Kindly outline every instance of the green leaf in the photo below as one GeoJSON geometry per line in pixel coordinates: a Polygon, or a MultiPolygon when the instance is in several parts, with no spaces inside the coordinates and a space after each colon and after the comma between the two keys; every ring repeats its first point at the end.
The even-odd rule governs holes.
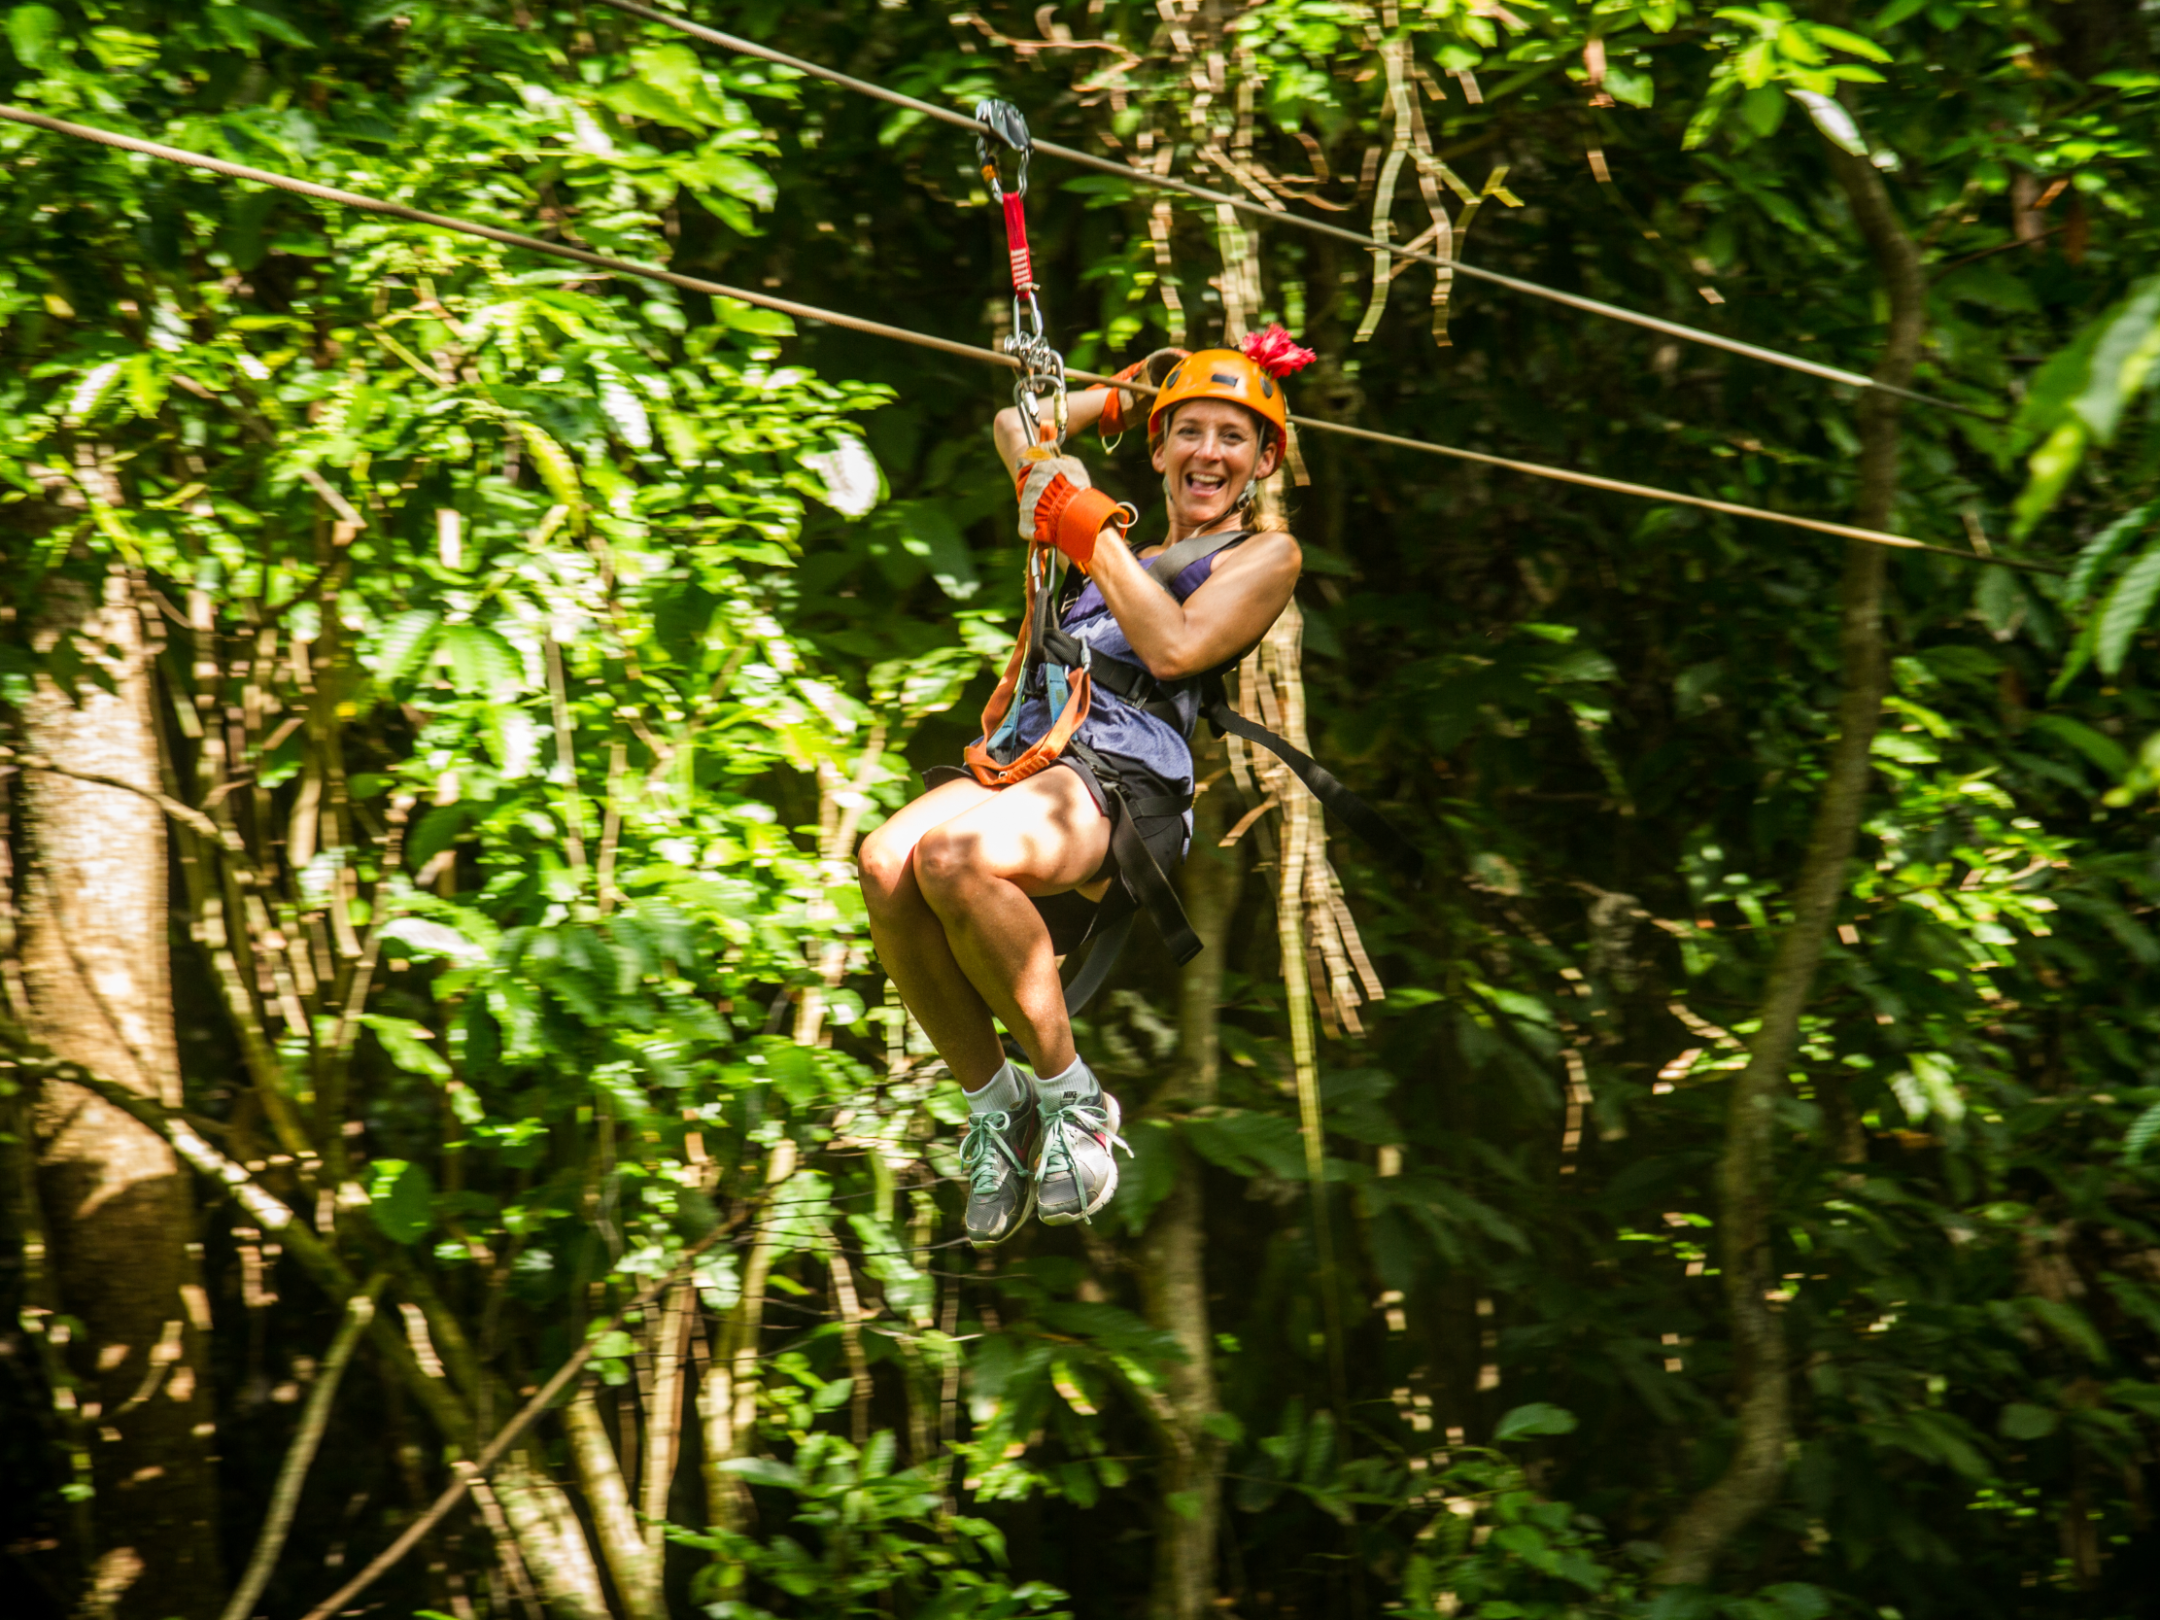
{"type": "Polygon", "coordinates": [[[284,17],[258,3],[239,7],[251,27],[258,33],[276,39],[282,43],[304,49],[315,49],[315,42],[284,17]]]}
{"type": "Polygon", "coordinates": [[[392,620],[377,643],[375,653],[377,678],[386,685],[399,681],[431,650],[441,615],[436,609],[411,609],[392,620]]]}
{"type": "Polygon", "coordinates": [[[556,502],[570,509],[574,520],[581,518],[585,505],[581,480],[574,460],[562,446],[541,428],[531,422],[520,422],[517,427],[543,483],[556,502]]]}
{"type": "Polygon", "coordinates": [[[1992,1478],[1994,1471],[1976,1445],[1974,1432],[1960,1419],[1950,1413],[1926,1408],[1913,1408],[1906,1413],[1904,1420],[1908,1428],[1921,1437],[1943,1461],[1968,1479],[1979,1481],[1992,1478]]]}
{"type": "Polygon", "coordinates": [[[2122,1155],[2125,1162],[2135,1163],[2140,1159],[2145,1149],[2156,1137],[2160,1137],[2160,1103],[2155,1103],[2146,1109],[2131,1125],[2124,1137],[2122,1155]]]}
{"type": "Polygon", "coordinates": [[[490,954],[488,948],[445,924],[413,916],[391,918],[381,931],[384,943],[399,942],[415,957],[439,957],[470,966],[485,962],[490,954]]]}
{"type": "Polygon", "coordinates": [[[1892,61],[1892,53],[1876,42],[1837,26],[1823,23],[1811,23],[1807,25],[1807,33],[1815,41],[1877,63],[1892,61]]]}
{"type": "Polygon", "coordinates": [[[2096,1364],[2106,1364],[2110,1359],[2106,1345],[2088,1317],[2077,1307],[2066,1302],[2051,1300],[2037,1296],[2026,1296],[2018,1302],[2032,1316],[2051,1330],[2063,1344],[2096,1364]]]}
{"type": "Polygon", "coordinates": [[[2149,503],[2123,515],[2105,527],[2080,550],[2064,587],[2064,600],[2073,603],[2082,602],[2092,594],[2099,573],[2146,532],[2154,507],[2149,503]]]}
{"type": "Polygon", "coordinates": [[[155,417],[168,391],[168,382],[158,358],[149,351],[133,356],[127,366],[127,383],[130,402],[137,416],[145,418],[155,417]]]}
{"type": "Polygon", "coordinates": [[[371,1176],[368,1192],[371,1215],[384,1234],[399,1244],[410,1244],[425,1236],[432,1227],[433,1182],[423,1165],[403,1160],[379,1159],[370,1166],[371,1176]]]}
{"type": "Polygon", "coordinates": [[[361,1020],[379,1039],[393,1062],[403,1071],[438,1078],[449,1078],[451,1071],[448,1062],[430,1044],[434,1033],[415,1021],[383,1014],[364,1014],[361,1020]]]}
{"type": "Polygon", "coordinates": [[[2148,617],[2156,597],[2160,597],[2160,546],[2142,555],[2121,577],[2099,613],[2095,660],[2104,675],[2113,676],[2121,669],[2131,642],[2148,617]]]}
{"type": "Polygon", "coordinates": [[[462,694],[483,697],[494,703],[507,703],[517,696],[523,680],[523,664],[517,653],[499,633],[482,625],[456,624],[443,628],[440,639],[448,655],[453,687],[462,694]]]}
{"type": "Polygon", "coordinates": [[[1748,90],[1742,99],[1741,109],[1743,120],[1758,136],[1766,138],[1774,134],[1781,125],[1791,100],[1780,86],[1764,85],[1748,90]]]}
{"type": "Polygon", "coordinates": [[[752,1483],[787,1489],[799,1489],[803,1481],[795,1469],[773,1459],[758,1457],[742,1457],[722,1460],[715,1465],[719,1470],[738,1475],[752,1483]]]}
{"type": "Polygon", "coordinates": [[[933,499],[894,502],[879,510],[874,521],[877,532],[892,539],[900,552],[925,566],[947,596],[960,601],[975,595],[980,583],[967,542],[945,502],[933,499]]]}
{"type": "Polygon", "coordinates": [[[2042,1438],[2054,1432],[2059,1422],[2059,1414],[2050,1409],[2025,1403],[2009,1403],[2003,1408],[1998,1421],[1998,1433],[2011,1440],[2026,1441],[2042,1438]]]}
{"type": "Polygon", "coordinates": [[[1891,4],[1875,17],[1870,27],[1878,31],[1886,30],[1910,18],[1926,8],[1933,0],[1892,0],[1891,4]]]}
{"type": "Polygon", "coordinates": [[[786,337],[794,335],[795,329],[792,319],[783,313],[729,298],[714,298],[713,303],[714,311],[729,329],[765,337],[786,337]]]}
{"type": "Polygon", "coordinates": [[[2032,720],[2032,729],[2063,741],[2083,755],[2110,778],[2119,779],[2128,774],[2131,762],[2128,752],[2112,738],[2066,716],[2040,715],[2032,720]]]}
{"type": "Polygon", "coordinates": [[[94,415],[123,377],[126,360],[115,359],[102,363],[85,373],[64,407],[63,416],[70,425],[79,425],[94,415]]]}
{"type": "Polygon", "coordinates": [[[2124,406],[2145,388],[2160,357],[2160,277],[2151,278],[2104,320],[2091,352],[2086,385],[2072,405],[2101,445],[2112,443],[2124,406]]]}
{"type": "Polygon", "coordinates": [[[49,6],[33,4],[14,7],[8,12],[6,26],[8,40],[16,56],[27,69],[40,70],[51,64],[47,48],[60,33],[62,22],[60,14],[49,6]]]}
{"type": "Polygon", "coordinates": [[[1758,1598],[1776,1606],[1781,1613],[1781,1620],[1822,1620],[1832,1612],[1833,1606],[1830,1596],[1820,1588],[1808,1583],[1788,1582],[1766,1587],[1758,1594],[1758,1598]]]}
{"type": "Polygon", "coordinates": [[[1186,1121],[1182,1128],[1189,1144],[1202,1157],[1240,1176],[1254,1176],[1264,1171],[1286,1181],[1306,1179],[1302,1143],[1296,1123],[1283,1116],[1252,1111],[1234,1110],[1217,1115],[1186,1121]]]}
{"type": "Polygon", "coordinates": [[[1575,1415],[1563,1408],[1549,1403],[1535,1402],[1513,1408],[1501,1417],[1492,1437],[1496,1443],[1571,1432],[1579,1426],[1575,1415]]]}
{"type": "Polygon", "coordinates": [[[1174,1187],[1176,1168],[1174,1129],[1166,1120],[1147,1119],[1136,1122],[1123,1132],[1135,1155],[1122,1173],[1115,1210],[1130,1234],[1137,1235],[1143,1230],[1154,1211],[1174,1187]]]}
{"type": "Polygon", "coordinates": [[[675,163],[671,170],[678,182],[701,194],[714,193],[745,203],[761,211],[771,210],[777,198],[777,186],[761,168],[734,154],[709,148],[692,158],[675,163]]]}
{"type": "Polygon", "coordinates": [[[2083,460],[2090,436],[2086,424],[2076,417],[2061,420],[2028,459],[2028,482],[2013,503],[2013,537],[2023,539],[2056,503],[2083,460]]]}
{"type": "Polygon", "coordinates": [[[1608,65],[1603,85],[1614,99],[1628,106],[1646,108],[1653,104],[1655,96],[1655,84],[1650,72],[1637,70],[1618,63],[1608,65]]]}
{"type": "Polygon", "coordinates": [[[477,808],[469,803],[461,801],[453,804],[432,806],[423,814],[408,841],[405,854],[408,866],[415,870],[425,866],[436,855],[456,842],[477,808]]]}

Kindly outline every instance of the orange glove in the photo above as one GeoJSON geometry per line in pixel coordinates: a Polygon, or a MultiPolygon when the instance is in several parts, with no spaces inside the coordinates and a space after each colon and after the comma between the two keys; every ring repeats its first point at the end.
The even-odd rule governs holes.
{"type": "MultiPolygon", "coordinates": [[[[1112,389],[1101,414],[1097,429],[1105,439],[1116,438],[1137,422],[1144,422],[1148,411],[1148,397],[1127,389],[1112,389]]],[[[1115,373],[1116,379],[1122,381],[1144,377],[1150,383],[1158,386],[1174,365],[1189,356],[1190,350],[1166,346],[1115,373]]]]}
{"type": "Polygon", "coordinates": [[[1106,494],[1093,488],[1085,466],[1067,455],[1024,461],[1017,483],[1019,506],[1018,534],[1035,544],[1053,546],[1085,570],[1092,558],[1098,534],[1107,525],[1115,525],[1122,534],[1125,524],[1120,518],[1123,507],[1106,494]]]}

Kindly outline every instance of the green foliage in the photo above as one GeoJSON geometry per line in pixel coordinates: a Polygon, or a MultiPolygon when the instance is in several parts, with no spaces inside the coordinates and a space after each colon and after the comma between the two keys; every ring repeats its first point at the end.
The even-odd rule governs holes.
{"type": "Polygon", "coordinates": [[[691,1597],[715,1620],[773,1620],[775,1611],[736,1594],[747,1586],[779,1593],[783,1614],[823,1619],[903,1613],[926,1620],[1007,1620],[1018,1615],[1070,1620],[1063,1593],[1043,1582],[1007,1578],[1005,1536],[988,1520],[945,1512],[933,1466],[894,1469],[896,1438],[886,1430],[859,1450],[831,1434],[804,1435],[791,1463],[750,1456],[725,1464],[726,1470],[789,1506],[784,1522],[796,1527],[796,1534],[670,1533],[675,1543],[714,1555],[691,1586],[691,1597]]]}
{"type": "MultiPolygon", "coordinates": [[[[1398,241],[1430,225],[1429,181],[1459,249],[1507,271],[1864,370],[1875,362],[1879,292],[1826,161],[1826,140],[1859,145],[1929,258],[1930,328],[1920,382],[1998,419],[1907,410],[1896,524],[1965,548],[1991,533],[2071,567],[2068,580],[1894,558],[1885,721],[1860,849],[1778,1107],[1776,1265],[1796,1381],[1796,1449],[1784,1498],[1739,1543],[1717,1592],[1654,1592],[1655,1541],[1672,1512],[1717,1475],[1730,1430],[1734,1351],[1723,1323],[1712,1167],[1836,721],[1838,555],[1829,544],[1305,436],[1312,485],[1295,493],[1313,729],[1329,758],[1437,854],[1432,887],[1401,894],[1339,840],[1331,849],[1386,998],[1322,1045],[1334,1273],[1321,1268],[1274,957],[1271,820],[1236,851],[1248,862],[1225,962],[1221,1079],[1205,1103],[1156,1088],[1182,1070],[1172,973],[1140,950],[1081,1035],[1126,1099],[1137,1153],[1119,1201],[1094,1229],[1036,1233],[971,1270],[956,1247],[961,1104],[871,958],[847,857],[946,758],[1010,637],[1018,551],[983,427],[1004,383],[913,352],[8,129],[0,141],[0,459],[11,702],[112,681],[88,638],[28,633],[64,593],[118,567],[149,610],[171,790],[220,829],[176,829],[188,1109],[318,1230],[427,1323],[453,1397],[499,1420],[642,1283],[724,1226],[694,1278],[704,1355],[763,1307],[737,1480],[755,1515],[721,1515],[684,1443],[670,1600],[726,1615],[1137,1613],[1151,1579],[1145,1548],[1200,1507],[1170,1480],[1189,1322],[1154,1320],[1140,1275],[1180,1174],[1199,1177],[1227,1587],[1244,1614],[1348,1612],[1348,1558],[1376,1609],[1802,1620],[1893,1608],[1908,1620],[2111,1609],[2159,1396],[2150,42],[2064,43],[2052,19],[1939,0],[1837,25],[1775,7],[1269,2],[1172,20],[1152,4],[948,16],[921,8],[723,6],[706,19],[940,99],[1013,96],[1051,139],[1169,154],[1175,171],[1242,186],[1212,144],[1264,187],[1364,220],[1396,130],[1382,50],[1399,44],[1432,162],[1406,162],[1398,241]],[[1326,1289],[1347,1327],[1348,1406],[1330,1385],[1326,1289]]],[[[20,5],[7,11],[1,99],[737,283],[960,336],[1004,272],[963,136],[594,8],[20,5]]],[[[1460,283],[1449,348],[1426,340],[1425,270],[1399,287],[1378,342],[1352,338],[1368,298],[1360,254],[1267,227],[1255,318],[1279,317],[1324,353],[1294,388],[1315,411],[1448,442],[1837,516],[1851,503],[1857,440],[1827,388],[1460,283]]],[[[1224,237],[1211,213],[1043,162],[1030,198],[1055,335],[1078,364],[1220,335],[1224,237]]],[[[356,1376],[290,1561],[393,1534],[407,1456],[433,1486],[459,1440],[356,1376]]],[[[219,1224],[210,1257],[268,1386],[320,1353],[322,1284],[275,1260],[276,1309],[242,1305],[243,1246],[219,1224]]],[[[634,1452],[666,1311],[593,1340],[601,1391],[634,1452]]],[[[268,1477],[287,1407],[220,1390],[221,1446],[268,1477]]],[[[1105,485],[1139,498],[1153,476],[1129,446],[1092,459],[1105,485]]],[[[417,1567],[387,1601],[441,1607],[417,1567]]],[[[570,1478],[551,1419],[534,1465],[570,1478]]]]}

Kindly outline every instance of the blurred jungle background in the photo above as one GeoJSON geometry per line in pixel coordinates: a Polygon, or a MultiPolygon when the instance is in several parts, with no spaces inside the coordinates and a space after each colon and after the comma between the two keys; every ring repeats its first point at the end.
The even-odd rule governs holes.
{"type": "MultiPolygon", "coordinates": [[[[0,1588],[12,1617],[482,1617],[1515,1616],[1924,1620],[2152,1614],[2160,1587],[2159,692],[2144,680],[2160,583],[2155,21],[2131,0],[1910,0],[1718,7],[1692,0],[1080,0],[1036,7],[688,0],[682,15],[952,108],[1009,98],[1042,137],[1264,203],[1265,219],[1037,156],[1027,201],[1050,337],[1081,368],[1284,323],[1322,357],[1291,386],[1309,417],[1903,534],[1960,556],[1880,547],[1307,431],[1283,493],[1307,561],[1296,609],[1242,683],[1427,852],[1411,888],[1278,777],[1208,739],[1186,901],[1211,949],[1182,970],[1141,940],[1081,1027],[1137,1154],[1106,1216],[977,1257],[959,1240],[961,1102],[869,955],[851,864],[856,841],[963,745],[1019,615],[1021,552],[988,430],[1009,372],[10,125],[0,125],[0,1013],[0,1588]],[[1308,216],[1909,388],[1861,391],[1292,228],[1308,216]],[[340,1589],[411,1531],[418,1540],[357,1595],[340,1589]]],[[[965,132],[588,0],[54,0],[0,7],[0,102],[973,344],[1009,331],[1004,239],[965,132]]],[[[1079,452],[1161,525],[1140,439],[1079,452]]]]}

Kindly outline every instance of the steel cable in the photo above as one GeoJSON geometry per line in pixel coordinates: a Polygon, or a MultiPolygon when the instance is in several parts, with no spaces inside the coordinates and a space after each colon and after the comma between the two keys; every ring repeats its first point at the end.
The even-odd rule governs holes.
{"type": "MultiPolygon", "coordinates": [[[[1373,250],[1383,249],[1394,257],[1452,271],[1457,275],[1807,375],[1995,421],[2001,418],[1970,405],[1878,381],[1867,374],[1810,360],[1420,250],[1413,250],[1263,202],[1138,169],[1132,165],[1035,138],[1033,149],[1069,163],[1117,176],[1145,188],[1173,192],[1373,250]]],[[[612,9],[677,30],[687,36],[818,78],[852,91],[979,134],[985,127],[972,117],[752,41],[679,18],[632,0],[599,0],[612,9]]]]}
{"type": "MultiPolygon", "coordinates": [[[[665,268],[452,217],[0,103],[2,120],[271,187],[315,200],[463,234],[619,274],[656,281],[707,296],[731,299],[795,317],[922,347],[1010,370],[1020,369],[1018,360],[1002,352],[675,272],[665,268]]],[[[1449,458],[1660,503],[1683,505],[1894,548],[2034,572],[2061,573],[2051,565],[1939,546],[1893,534],[1555,467],[1293,414],[1290,420],[1300,428],[1449,458]]],[[[1089,385],[1112,385],[1151,395],[1158,390],[1138,380],[1122,382],[1100,374],[1072,369],[1067,376],[1089,385]]]]}

